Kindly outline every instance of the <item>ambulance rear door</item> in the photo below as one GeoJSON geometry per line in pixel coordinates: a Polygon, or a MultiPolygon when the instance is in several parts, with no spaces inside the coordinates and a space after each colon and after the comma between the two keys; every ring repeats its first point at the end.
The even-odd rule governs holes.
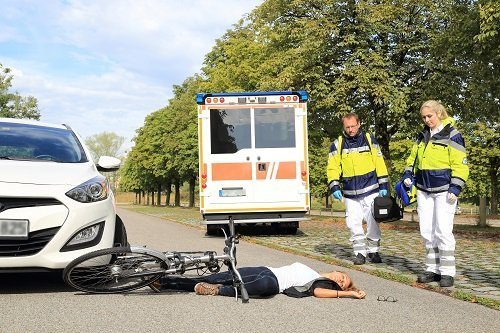
{"type": "Polygon", "coordinates": [[[241,93],[237,94],[220,94],[216,97],[204,97],[204,103],[199,103],[200,131],[200,208],[206,213],[281,211],[304,211],[309,209],[307,162],[307,104],[296,95],[285,96],[278,94],[245,95],[241,93]]]}

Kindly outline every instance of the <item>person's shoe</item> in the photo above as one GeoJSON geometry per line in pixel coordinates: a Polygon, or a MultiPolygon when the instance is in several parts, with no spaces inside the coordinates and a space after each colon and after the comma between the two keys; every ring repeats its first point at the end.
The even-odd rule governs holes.
{"type": "Polygon", "coordinates": [[[441,280],[441,275],[433,272],[427,271],[426,271],[417,276],[417,282],[421,283],[425,283],[436,282],[441,280]]]}
{"type": "Polygon", "coordinates": [[[157,280],[152,283],[148,285],[154,292],[159,293],[161,292],[161,288],[162,288],[160,280],[157,280]]]}
{"type": "Polygon", "coordinates": [[[452,287],[454,283],[454,279],[452,276],[442,275],[441,274],[441,278],[439,282],[440,287],[452,287]]]}
{"type": "Polygon", "coordinates": [[[195,285],[194,290],[197,295],[212,295],[214,296],[219,295],[219,288],[223,285],[217,284],[212,284],[204,282],[200,282],[195,285]]]}
{"type": "Polygon", "coordinates": [[[378,252],[374,252],[376,253],[369,253],[368,256],[372,264],[373,263],[382,263],[382,260],[378,252]]]}
{"type": "Polygon", "coordinates": [[[354,257],[353,264],[356,265],[360,265],[365,264],[366,259],[365,256],[364,256],[360,253],[359,252],[355,258],[354,257]]]}

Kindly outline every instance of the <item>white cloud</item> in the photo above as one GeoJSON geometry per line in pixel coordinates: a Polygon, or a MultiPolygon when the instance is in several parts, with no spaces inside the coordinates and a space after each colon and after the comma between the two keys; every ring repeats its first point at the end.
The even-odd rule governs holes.
{"type": "Polygon", "coordinates": [[[38,99],[43,121],[71,124],[84,138],[104,131],[113,131],[131,140],[137,128],[141,126],[146,115],[166,105],[171,95],[171,87],[200,70],[204,57],[214,45],[215,40],[264,0],[146,0],[140,1],[126,0],[80,0],[56,1],[4,0],[0,14],[0,63],[14,70],[14,88],[24,95],[32,95],[38,99]]]}

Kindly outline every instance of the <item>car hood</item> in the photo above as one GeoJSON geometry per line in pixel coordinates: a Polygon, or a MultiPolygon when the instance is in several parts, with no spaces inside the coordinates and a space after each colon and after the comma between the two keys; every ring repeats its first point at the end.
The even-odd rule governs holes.
{"type": "Polygon", "coordinates": [[[92,162],[80,163],[67,163],[45,162],[22,161],[2,160],[0,163],[0,182],[26,184],[49,185],[78,185],[92,178],[98,174],[96,167],[92,162]]]}

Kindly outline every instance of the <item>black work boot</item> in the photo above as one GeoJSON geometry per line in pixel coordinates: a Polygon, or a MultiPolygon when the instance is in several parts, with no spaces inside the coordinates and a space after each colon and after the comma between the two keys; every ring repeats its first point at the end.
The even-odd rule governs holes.
{"type": "Polygon", "coordinates": [[[376,253],[370,253],[369,252],[368,257],[372,263],[382,263],[382,260],[378,252],[374,252],[376,253]]]}
{"type": "Polygon", "coordinates": [[[421,283],[425,283],[436,282],[441,280],[441,275],[433,272],[427,271],[426,271],[421,274],[419,274],[417,278],[417,282],[421,283]]]}
{"type": "Polygon", "coordinates": [[[354,257],[353,264],[356,265],[360,265],[365,264],[366,259],[365,256],[364,256],[360,253],[359,252],[355,258],[354,257]]]}
{"type": "Polygon", "coordinates": [[[452,287],[454,283],[454,278],[451,276],[445,275],[441,275],[441,278],[439,282],[440,287],[452,287]]]}

